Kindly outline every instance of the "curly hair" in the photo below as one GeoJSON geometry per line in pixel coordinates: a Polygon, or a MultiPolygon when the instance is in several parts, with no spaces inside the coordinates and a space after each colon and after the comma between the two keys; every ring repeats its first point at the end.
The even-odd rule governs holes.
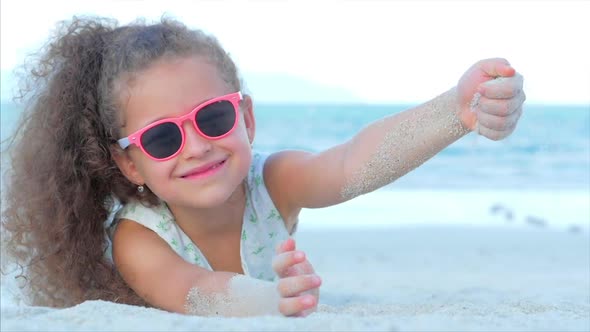
{"type": "Polygon", "coordinates": [[[70,20],[59,22],[55,33],[24,67],[25,76],[16,99],[22,102],[23,110],[16,132],[8,141],[9,166],[5,173],[6,190],[3,196],[2,226],[3,250],[21,269],[20,277],[25,277],[25,293],[32,304],[59,307],[71,306],[87,300],[100,300],[147,306],[146,302],[131,290],[118,273],[107,254],[108,244],[105,223],[119,202],[123,204],[134,198],[148,204],[155,204],[159,199],[148,190],[139,195],[135,185],[125,178],[115,164],[112,154],[117,152],[113,143],[119,138],[122,119],[120,89],[132,83],[132,78],[158,60],[168,57],[200,56],[215,65],[224,81],[235,91],[240,90],[241,83],[234,63],[215,38],[199,30],[190,29],[178,21],[164,17],[152,25],[140,20],[121,27],[114,19],[97,17],[74,17],[70,20]]]}

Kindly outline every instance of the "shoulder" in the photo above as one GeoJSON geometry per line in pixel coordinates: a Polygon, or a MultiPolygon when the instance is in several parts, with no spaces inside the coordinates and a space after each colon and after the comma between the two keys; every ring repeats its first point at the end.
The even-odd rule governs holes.
{"type": "Polygon", "coordinates": [[[277,173],[285,169],[296,168],[314,155],[310,152],[297,150],[284,150],[282,151],[276,152],[268,155],[266,159],[265,168],[265,177],[267,172],[277,173]]]}
{"type": "Polygon", "coordinates": [[[127,219],[120,219],[113,233],[113,257],[115,264],[122,261],[126,261],[128,257],[133,257],[133,259],[141,259],[145,252],[148,254],[159,247],[165,248],[169,247],[164,240],[153,231],[145,227],[136,221],[127,219]]]}
{"type": "MultiPolygon", "coordinates": [[[[125,279],[134,279],[138,272],[143,270],[152,269],[151,264],[159,260],[158,257],[164,255],[169,251],[168,246],[156,233],[134,221],[126,219],[121,219],[113,233],[112,239],[113,245],[113,261],[119,271],[125,279]]],[[[175,256],[170,254],[168,259],[176,259],[175,256]]]]}
{"type": "Polygon", "coordinates": [[[291,182],[298,181],[301,179],[297,175],[298,171],[313,157],[312,153],[304,151],[288,150],[272,153],[266,159],[264,167],[264,177],[266,184],[271,188],[269,190],[278,191],[291,182]]]}
{"type": "Polygon", "coordinates": [[[153,231],[132,220],[122,219],[114,232],[113,241],[113,260],[118,271],[129,286],[140,296],[149,303],[158,307],[179,312],[183,312],[183,300],[187,291],[197,279],[209,272],[201,267],[186,262],[172,250],[168,244],[153,231]]]}

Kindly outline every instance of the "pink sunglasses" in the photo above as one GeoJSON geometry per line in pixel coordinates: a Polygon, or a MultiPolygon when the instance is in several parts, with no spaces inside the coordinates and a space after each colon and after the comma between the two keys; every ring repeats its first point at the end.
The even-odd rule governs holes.
{"type": "Polygon", "coordinates": [[[133,144],[137,145],[141,150],[153,160],[162,161],[171,159],[178,155],[183,148],[186,140],[184,130],[181,125],[187,120],[191,120],[197,132],[202,136],[208,139],[213,140],[220,139],[231,134],[236,127],[238,122],[238,117],[239,103],[242,99],[241,91],[221,96],[204,102],[200,104],[187,114],[179,117],[168,118],[157,121],[133,133],[127,137],[122,138],[117,141],[119,145],[123,150],[133,144]]]}

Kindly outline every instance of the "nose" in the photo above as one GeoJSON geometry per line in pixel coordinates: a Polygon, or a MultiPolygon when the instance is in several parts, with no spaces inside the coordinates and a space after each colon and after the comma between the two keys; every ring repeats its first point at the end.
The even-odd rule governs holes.
{"type": "Polygon", "coordinates": [[[185,135],[185,143],[181,155],[184,159],[196,158],[200,158],[211,150],[212,146],[211,141],[200,135],[196,130],[192,122],[190,121],[185,121],[183,124],[183,128],[185,135]]]}

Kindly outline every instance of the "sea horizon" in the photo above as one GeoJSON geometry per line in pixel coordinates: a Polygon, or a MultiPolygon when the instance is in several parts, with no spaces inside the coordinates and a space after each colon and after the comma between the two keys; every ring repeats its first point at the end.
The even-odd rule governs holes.
{"type": "MultiPolygon", "coordinates": [[[[330,228],[356,228],[402,227],[414,225],[434,224],[506,227],[527,227],[588,232],[590,228],[590,152],[590,105],[577,105],[525,104],[524,113],[514,133],[504,140],[495,142],[471,133],[452,144],[421,166],[392,183],[374,192],[334,207],[304,210],[301,215],[301,229],[330,228]]],[[[346,141],[365,125],[382,117],[400,112],[414,106],[407,104],[389,104],[381,105],[304,103],[300,104],[278,103],[261,103],[256,105],[257,131],[253,149],[265,153],[270,153],[285,149],[299,149],[316,152],[346,141]]],[[[2,142],[13,128],[20,111],[16,105],[2,102],[2,142]]]]}

